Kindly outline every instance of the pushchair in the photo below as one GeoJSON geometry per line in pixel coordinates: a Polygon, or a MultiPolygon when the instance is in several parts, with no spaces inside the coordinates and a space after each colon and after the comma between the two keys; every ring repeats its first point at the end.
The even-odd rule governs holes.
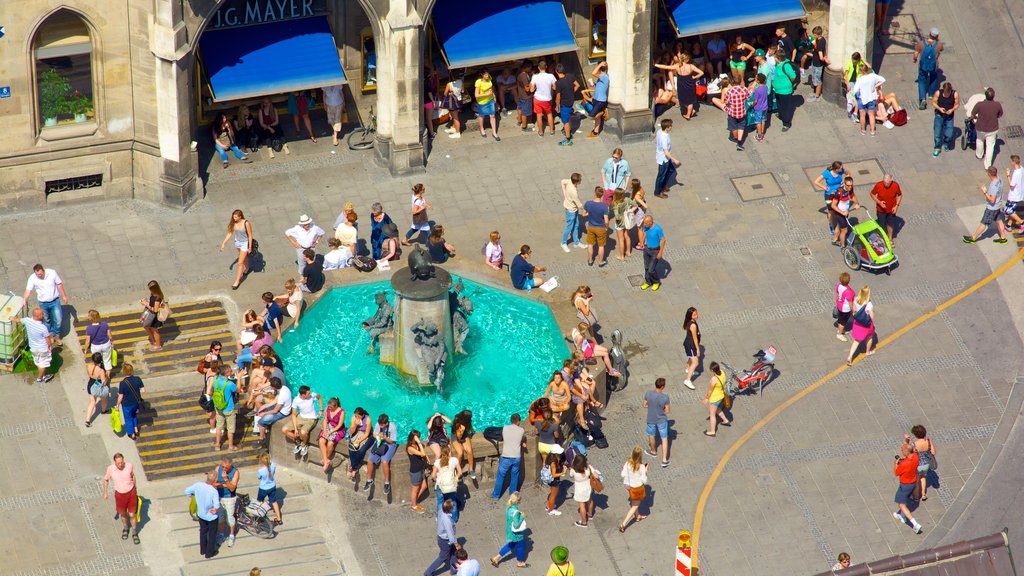
{"type": "Polygon", "coordinates": [[[892,244],[885,231],[863,206],[862,208],[867,215],[866,220],[853,224],[847,215],[847,221],[852,233],[848,234],[846,244],[842,249],[843,260],[850,269],[855,271],[861,268],[873,270],[885,270],[886,274],[890,274],[891,268],[899,260],[893,250],[892,244]]]}
{"type": "Polygon", "coordinates": [[[960,142],[962,150],[966,150],[969,148],[974,148],[976,145],[977,137],[977,133],[974,121],[969,117],[964,119],[964,127],[960,142]]]}

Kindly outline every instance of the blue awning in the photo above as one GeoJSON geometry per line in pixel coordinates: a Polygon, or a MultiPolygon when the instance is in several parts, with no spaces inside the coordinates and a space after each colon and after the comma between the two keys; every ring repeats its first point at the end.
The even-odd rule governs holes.
{"type": "Polygon", "coordinates": [[[333,37],[325,17],[320,16],[309,18],[219,30],[208,30],[199,40],[204,69],[217,102],[316,88],[342,83],[346,81],[333,37]]]}
{"type": "Polygon", "coordinates": [[[576,43],[568,24],[561,0],[477,0],[469,3],[456,0],[438,0],[433,12],[434,27],[450,68],[462,68],[576,50],[576,43]]]}
{"type": "Polygon", "coordinates": [[[800,0],[667,0],[667,6],[672,16],[679,37],[686,37],[785,21],[802,18],[806,15],[800,0]]]}

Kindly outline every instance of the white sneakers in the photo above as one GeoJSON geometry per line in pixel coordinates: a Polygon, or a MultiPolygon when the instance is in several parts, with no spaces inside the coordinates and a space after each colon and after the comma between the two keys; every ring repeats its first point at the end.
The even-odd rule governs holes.
{"type": "Polygon", "coordinates": [[[568,246],[568,245],[563,243],[563,244],[560,245],[562,250],[567,253],[571,252],[568,246]]]}
{"type": "Polygon", "coordinates": [[[461,137],[461,133],[455,132],[450,132],[448,137],[452,139],[460,139],[461,137]]]}
{"type": "Polygon", "coordinates": [[[846,342],[848,341],[848,337],[843,334],[836,334],[836,337],[839,341],[846,342]]]}
{"type": "Polygon", "coordinates": [[[559,516],[562,514],[559,510],[555,509],[548,511],[548,515],[553,516],[559,516]]]}
{"type": "Polygon", "coordinates": [[[686,379],[688,380],[684,380],[683,384],[688,388],[691,390],[695,390],[695,387],[691,381],[692,380],[686,379]]]}
{"type": "Polygon", "coordinates": [[[589,245],[586,244],[581,242],[578,242],[574,245],[578,248],[585,249],[589,249],[589,245]]]}

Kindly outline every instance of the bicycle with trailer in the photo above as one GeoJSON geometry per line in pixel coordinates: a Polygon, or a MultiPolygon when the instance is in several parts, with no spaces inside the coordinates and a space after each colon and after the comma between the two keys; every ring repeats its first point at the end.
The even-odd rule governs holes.
{"type": "Polygon", "coordinates": [[[886,232],[870,214],[866,208],[861,206],[867,216],[866,220],[853,224],[847,215],[847,224],[852,233],[847,235],[846,245],[842,247],[842,254],[844,262],[850,269],[855,271],[861,268],[872,270],[885,270],[886,274],[890,273],[893,266],[897,264],[898,258],[893,249],[892,243],[886,232]]]}
{"type": "Polygon", "coordinates": [[[719,362],[721,368],[729,374],[725,384],[725,391],[731,398],[743,392],[762,394],[764,386],[773,378],[775,370],[775,360],[777,351],[775,347],[771,345],[753,354],[754,361],[750,369],[738,370],[723,362],[719,362]]]}

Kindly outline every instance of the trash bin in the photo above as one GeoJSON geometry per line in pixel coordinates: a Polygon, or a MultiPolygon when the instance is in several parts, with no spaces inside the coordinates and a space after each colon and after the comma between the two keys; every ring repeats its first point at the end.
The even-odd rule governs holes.
{"type": "Polygon", "coordinates": [[[26,346],[26,334],[23,324],[11,322],[10,317],[23,317],[23,302],[21,298],[12,294],[7,295],[0,295],[0,370],[13,371],[18,360],[21,356],[21,352],[26,346]]]}

